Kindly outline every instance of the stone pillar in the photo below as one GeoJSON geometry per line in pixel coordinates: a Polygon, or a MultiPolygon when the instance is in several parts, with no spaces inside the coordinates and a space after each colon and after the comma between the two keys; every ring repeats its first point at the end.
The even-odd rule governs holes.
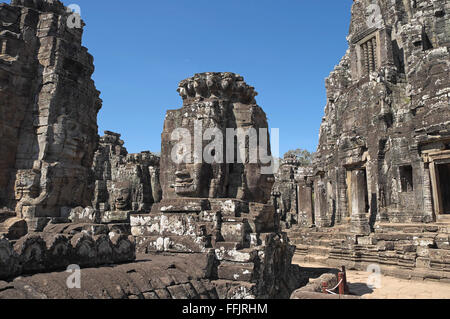
{"type": "Polygon", "coordinates": [[[377,55],[379,52],[380,56],[377,60],[382,63],[381,64],[380,66],[384,67],[385,66],[393,66],[395,65],[394,61],[394,57],[392,48],[391,29],[391,28],[386,27],[379,31],[379,49],[377,49],[377,55]]]}
{"type": "Polygon", "coordinates": [[[433,205],[431,187],[430,171],[429,164],[425,162],[424,166],[423,175],[423,187],[424,209],[424,222],[433,222],[434,218],[433,205]]]}
{"type": "Polygon", "coordinates": [[[366,206],[366,194],[367,190],[365,189],[366,181],[365,182],[366,177],[363,170],[354,170],[351,174],[351,181],[352,185],[351,192],[352,209],[351,222],[351,230],[353,233],[364,234],[370,234],[370,229],[367,217],[366,206]]]}
{"type": "Polygon", "coordinates": [[[312,185],[308,183],[303,183],[298,185],[298,194],[299,216],[299,226],[312,226],[314,223],[313,213],[312,190],[312,185]]]}
{"type": "Polygon", "coordinates": [[[367,42],[368,60],[368,69],[369,73],[373,72],[375,70],[374,59],[374,52],[373,47],[372,40],[371,40],[367,42]]]}
{"type": "Polygon", "coordinates": [[[326,187],[322,179],[316,179],[314,184],[315,194],[315,221],[317,227],[330,227],[329,222],[327,216],[327,206],[326,187]]]}
{"type": "Polygon", "coordinates": [[[337,201],[337,205],[336,220],[338,224],[341,224],[345,218],[346,217],[348,217],[347,193],[346,184],[346,170],[344,169],[340,169],[337,174],[337,178],[338,182],[337,187],[337,194],[338,196],[337,201]]]}

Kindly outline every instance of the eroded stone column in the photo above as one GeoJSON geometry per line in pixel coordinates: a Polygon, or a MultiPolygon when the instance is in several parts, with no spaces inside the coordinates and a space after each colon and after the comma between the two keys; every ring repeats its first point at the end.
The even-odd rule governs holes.
{"type": "Polygon", "coordinates": [[[321,179],[316,180],[314,184],[315,194],[315,214],[316,226],[321,227],[330,227],[329,222],[327,216],[327,205],[326,186],[321,179]]]}
{"type": "Polygon", "coordinates": [[[345,169],[341,169],[338,173],[338,187],[337,192],[338,196],[337,209],[337,215],[336,217],[337,223],[342,223],[345,218],[348,217],[347,193],[346,184],[346,171],[345,169]]]}
{"type": "Polygon", "coordinates": [[[429,164],[425,162],[424,166],[423,175],[423,186],[424,208],[424,221],[427,222],[432,222],[434,218],[433,217],[434,213],[433,212],[433,206],[432,197],[431,186],[430,171],[429,164]]]}
{"type": "Polygon", "coordinates": [[[299,224],[302,226],[312,226],[314,223],[313,212],[312,189],[312,185],[308,183],[303,183],[298,186],[298,194],[299,216],[299,224]]]}

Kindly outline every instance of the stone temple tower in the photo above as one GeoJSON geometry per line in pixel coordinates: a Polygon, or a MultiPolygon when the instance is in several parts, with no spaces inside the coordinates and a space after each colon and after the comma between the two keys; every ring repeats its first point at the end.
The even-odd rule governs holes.
{"type": "Polygon", "coordinates": [[[300,193],[303,200],[314,198],[313,224],[328,234],[323,237],[330,241],[325,250],[341,265],[344,260],[362,267],[366,262],[400,266],[412,276],[423,278],[433,273],[437,277],[450,278],[447,268],[449,238],[450,206],[450,4],[448,0],[383,1],[369,0],[354,0],[352,8],[352,16],[348,38],[349,48],[342,60],[326,80],[327,103],[320,131],[319,144],[313,173],[305,179],[313,181],[313,196],[309,187],[300,193]],[[397,243],[407,236],[404,242],[409,248],[398,248],[397,243]],[[433,238],[429,242],[417,238],[433,238]]]}
{"type": "MultiPolygon", "coordinates": [[[[263,174],[263,162],[221,161],[213,155],[214,161],[176,162],[173,156],[177,141],[173,139],[173,132],[182,127],[185,136],[194,137],[195,131],[201,128],[203,134],[209,128],[213,128],[217,135],[226,136],[226,129],[247,128],[268,128],[266,116],[255,100],[256,93],[253,87],[246,84],[241,76],[231,73],[204,73],[180,82],[178,91],[183,99],[183,107],[178,110],[168,111],[162,136],[161,171],[161,181],[163,196],[161,203],[153,206],[150,214],[131,215],[132,234],[136,237],[136,245],[139,253],[162,253],[183,254],[190,253],[199,258],[209,257],[210,277],[221,298],[244,298],[248,297],[269,298],[284,296],[288,297],[294,286],[298,285],[295,275],[298,271],[291,264],[294,251],[285,234],[280,231],[278,218],[273,205],[269,204],[274,178],[273,174],[263,174]]],[[[211,152],[217,155],[229,148],[224,139],[211,152]]],[[[182,141],[183,148],[194,149],[196,142],[191,139],[182,141]]],[[[266,137],[259,136],[257,145],[270,147],[266,137]]],[[[202,150],[206,150],[209,142],[200,140],[202,150]]],[[[246,152],[252,151],[248,140],[244,145],[246,152]]]]}
{"type": "Polygon", "coordinates": [[[77,23],[78,16],[64,6],[60,1],[40,0],[12,0],[10,5],[0,3],[0,153],[4,154],[0,157],[0,208],[5,207],[0,216],[0,223],[9,217],[14,217],[25,220],[30,231],[41,230],[51,218],[59,218],[70,208],[89,205],[93,195],[90,170],[98,140],[97,127],[97,114],[101,107],[101,101],[91,76],[94,71],[93,58],[81,44],[83,22],[77,23]]]}

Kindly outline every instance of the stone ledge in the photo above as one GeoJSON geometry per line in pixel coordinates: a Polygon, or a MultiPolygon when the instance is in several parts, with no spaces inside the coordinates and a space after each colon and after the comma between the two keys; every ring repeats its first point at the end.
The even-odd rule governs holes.
{"type": "Polygon", "coordinates": [[[91,236],[85,233],[79,233],[73,236],[58,234],[39,234],[35,233],[26,236],[17,241],[14,245],[5,238],[0,238],[0,248],[4,253],[0,262],[0,279],[8,279],[23,274],[33,274],[41,272],[48,272],[64,269],[71,264],[75,264],[81,267],[97,266],[107,264],[127,262],[135,260],[135,244],[134,237],[116,234],[91,236]]]}

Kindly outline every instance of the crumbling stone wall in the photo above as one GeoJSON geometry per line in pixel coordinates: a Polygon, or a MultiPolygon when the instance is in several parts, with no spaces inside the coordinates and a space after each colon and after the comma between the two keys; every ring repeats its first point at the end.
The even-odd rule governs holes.
{"type": "Polygon", "coordinates": [[[4,3],[0,4],[0,149],[2,155],[0,161],[0,205],[16,212],[18,217],[26,220],[30,231],[42,230],[50,218],[61,218],[61,209],[90,205],[93,193],[93,182],[91,168],[98,139],[97,128],[97,114],[102,105],[99,95],[91,78],[94,69],[92,57],[81,44],[82,28],[70,28],[66,21],[70,14],[60,1],[38,1],[12,0],[10,5],[4,3]]]}
{"type": "Polygon", "coordinates": [[[316,213],[315,217],[317,226],[329,226],[346,223],[351,219],[355,232],[366,232],[372,230],[376,221],[385,221],[397,223],[412,222],[434,222],[447,213],[441,208],[447,182],[437,180],[439,165],[449,162],[450,124],[449,100],[450,40],[449,5],[447,1],[383,1],[379,3],[381,15],[377,18],[369,9],[372,1],[354,1],[349,38],[349,49],[341,62],[326,80],[328,102],[320,132],[318,152],[313,171],[316,213]]]}
{"type": "Polygon", "coordinates": [[[296,177],[300,164],[296,157],[287,155],[280,163],[279,171],[275,175],[275,182],[273,188],[272,194],[275,205],[281,221],[281,226],[284,228],[289,228],[299,223],[298,188],[296,177]]]}

